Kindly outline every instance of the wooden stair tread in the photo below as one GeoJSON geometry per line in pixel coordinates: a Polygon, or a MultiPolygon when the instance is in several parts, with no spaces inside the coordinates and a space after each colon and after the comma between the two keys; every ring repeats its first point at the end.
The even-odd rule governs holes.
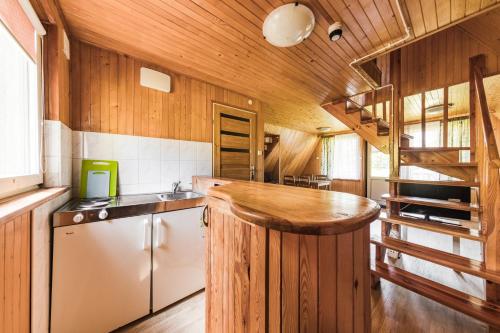
{"type": "Polygon", "coordinates": [[[456,202],[444,200],[428,198],[417,197],[409,196],[403,196],[383,196],[383,198],[389,201],[407,203],[419,205],[437,207],[456,210],[469,211],[477,211],[479,210],[478,206],[470,203],[462,202],[456,202]]]}
{"type": "Polygon", "coordinates": [[[414,184],[421,184],[434,185],[447,186],[468,187],[478,187],[479,183],[477,182],[465,181],[442,181],[420,180],[409,179],[397,178],[391,178],[390,177],[389,182],[401,183],[414,184]]]}
{"type": "Polygon", "coordinates": [[[455,151],[470,150],[470,147],[401,147],[400,150],[402,152],[424,152],[433,151],[437,152],[450,151],[455,151]]]}
{"type": "Polygon", "coordinates": [[[468,162],[448,163],[432,163],[412,162],[405,162],[400,164],[402,165],[400,166],[411,166],[432,167],[462,167],[477,168],[477,162],[468,162]]]}
{"type": "Polygon", "coordinates": [[[396,267],[383,263],[378,263],[372,267],[372,274],[396,284],[456,310],[478,319],[489,324],[496,326],[500,326],[500,306],[494,304],[451,288],[414,274],[409,273],[396,267]]]}
{"type": "Polygon", "coordinates": [[[475,230],[461,226],[457,226],[440,222],[409,218],[398,216],[392,216],[388,218],[380,218],[381,221],[389,223],[394,224],[404,225],[412,227],[429,231],[441,233],[456,237],[477,241],[484,242],[486,238],[477,230],[475,230]]]}
{"type": "Polygon", "coordinates": [[[374,244],[401,252],[411,256],[453,269],[453,270],[473,275],[496,283],[500,283],[500,273],[496,273],[485,269],[482,262],[454,254],[438,250],[402,240],[386,237],[382,239],[372,236],[371,242],[374,244]]]}

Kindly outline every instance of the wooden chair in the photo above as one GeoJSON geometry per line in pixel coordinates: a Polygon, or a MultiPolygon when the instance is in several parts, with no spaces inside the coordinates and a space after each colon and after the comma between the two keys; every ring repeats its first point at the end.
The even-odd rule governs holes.
{"type": "Polygon", "coordinates": [[[309,176],[299,176],[297,180],[297,186],[304,187],[310,187],[310,182],[311,180],[309,176]]]}
{"type": "Polygon", "coordinates": [[[285,185],[296,186],[296,180],[295,176],[289,175],[285,175],[283,179],[283,184],[285,185]]]}

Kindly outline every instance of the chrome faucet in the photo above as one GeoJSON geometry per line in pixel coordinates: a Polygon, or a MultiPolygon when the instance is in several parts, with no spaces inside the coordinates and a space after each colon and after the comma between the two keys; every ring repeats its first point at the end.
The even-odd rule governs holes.
{"type": "Polygon", "coordinates": [[[179,182],[173,182],[172,185],[172,193],[175,194],[177,192],[180,185],[181,181],[177,181],[179,182]]]}

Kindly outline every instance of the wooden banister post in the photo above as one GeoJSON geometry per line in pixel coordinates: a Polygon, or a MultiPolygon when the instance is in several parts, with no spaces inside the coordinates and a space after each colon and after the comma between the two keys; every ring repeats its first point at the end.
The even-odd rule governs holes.
{"type": "MultiPolygon", "coordinates": [[[[487,105],[483,82],[483,76],[485,68],[485,55],[479,55],[469,59],[470,81],[471,132],[471,161],[478,160],[478,177],[480,184],[480,213],[481,227],[486,236],[486,241],[484,245],[484,260],[486,269],[500,272],[500,180],[498,160],[498,148],[487,105]]],[[[496,304],[500,304],[500,285],[486,280],[486,300],[496,304]]],[[[490,328],[490,332],[500,332],[500,328],[490,328]]]]}

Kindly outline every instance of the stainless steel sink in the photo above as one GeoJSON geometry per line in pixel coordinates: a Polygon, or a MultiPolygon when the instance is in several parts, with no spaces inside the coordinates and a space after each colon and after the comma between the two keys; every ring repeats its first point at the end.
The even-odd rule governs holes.
{"type": "Polygon", "coordinates": [[[189,199],[193,199],[202,197],[204,196],[200,194],[195,192],[189,191],[185,191],[181,192],[178,192],[174,193],[170,192],[158,194],[157,196],[160,200],[165,201],[185,200],[189,199]]]}

